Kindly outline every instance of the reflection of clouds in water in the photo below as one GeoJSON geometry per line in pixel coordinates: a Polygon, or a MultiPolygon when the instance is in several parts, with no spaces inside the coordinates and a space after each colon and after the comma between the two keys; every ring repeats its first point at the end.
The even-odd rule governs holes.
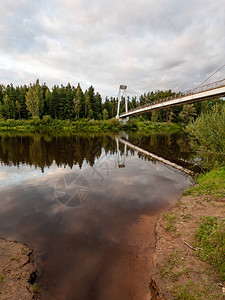
{"type": "MultiPolygon", "coordinates": [[[[46,168],[44,172],[41,171],[41,169],[30,166],[20,165],[19,167],[13,166],[7,166],[1,167],[0,172],[0,188],[4,188],[11,187],[15,185],[24,184],[25,182],[30,183],[28,182],[34,180],[36,181],[31,183],[35,184],[49,176],[57,176],[64,173],[71,171],[71,168],[67,166],[68,167],[59,167],[55,164],[53,164],[50,168],[46,168]]],[[[78,165],[73,167],[74,169],[78,169],[78,165]]]]}
{"type": "Polygon", "coordinates": [[[3,167],[0,171],[0,175],[1,181],[0,185],[2,191],[12,189],[14,186],[29,193],[32,190],[33,195],[37,194],[32,202],[36,212],[44,211],[48,214],[53,215],[71,208],[66,208],[56,201],[54,191],[54,189],[60,177],[69,173],[79,174],[85,177],[90,185],[90,196],[85,206],[89,206],[89,201],[93,201],[97,204],[98,200],[109,202],[117,202],[123,200],[123,206],[125,201],[133,201],[132,206],[153,202],[157,200],[157,206],[170,200],[175,194],[179,194],[181,188],[188,185],[189,180],[186,176],[179,174],[168,168],[162,165],[141,159],[136,154],[133,156],[126,156],[126,164],[125,168],[118,168],[115,160],[115,156],[111,155],[107,156],[103,153],[100,158],[95,161],[94,167],[87,165],[80,169],[77,165],[72,168],[68,167],[59,167],[54,163],[50,168],[46,168],[44,173],[39,169],[33,167],[21,165],[20,167],[3,167]]]}

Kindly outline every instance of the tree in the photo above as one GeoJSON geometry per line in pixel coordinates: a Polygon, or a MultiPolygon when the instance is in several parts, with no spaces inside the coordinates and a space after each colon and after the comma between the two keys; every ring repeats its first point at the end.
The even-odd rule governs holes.
{"type": "Polygon", "coordinates": [[[188,105],[184,105],[182,110],[179,114],[179,118],[182,122],[186,124],[190,122],[192,120],[193,120],[196,115],[196,111],[194,105],[192,104],[186,104],[188,105]]]}
{"type": "Polygon", "coordinates": [[[26,104],[28,112],[33,116],[40,116],[42,112],[43,106],[43,98],[41,89],[39,84],[39,80],[37,80],[35,85],[30,85],[30,87],[27,93],[26,94],[26,104]]]}
{"type": "Polygon", "coordinates": [[[79,116],[80,118],[84,118],[85,116],[85,104],[83,92],[81,88],[79,82],[78,85],[76,89],[75,96],[76,100],[80,101],[79,102],[79,116]]]}
{"type": "Polygon", "coordinates": [[[15,107],[16,107],[16,111],[19,117],[20,120],[21,118],[20,111],[20,107],[21,107],[19,102],[17,101],[19,100],[16,100],[15,107]]]}
{"type": "Polygon", "coordinates": [[[85,109],[85,118],[89,118],[90,114],[90,110],[92,110],[92,118],[93,116],[93,110],[91,108],[90,97],[88,91],[86,90],[84,95],[85,109]]]}
{"type": "Polygon", "coordinates": [[[103,120],[107,120],[108,118],[108,112],[105,108],[102,113],[103,117],[103,120]]]}
{"type": "Polygon", "coordinates": [[[95,105],[96,103],[95,112],[95,119],[100,119],[102,118],[101,113],[102,115],[102,100],[101,95],[97,92],[95,96],[95,105]]]}
{"type": "Polygon", "coordinates": [[[88,114],[88,119],[93,119],[93,111],[90,107],[88,114]]]}
{"type": "Polygon", "coordinates": [[[77,120],[79,118],[80,104],[80,100],[79,99],[75,99],[74,97],[73,101],[74,105],[74,110],[77,120]]]}
{"type": "Polygon", "coordinates": [[[3,105],[2,110],[3,116],[4,116],[9,119],[10,117],[10,100],[8,95],[6,94],[3,99],[3,105]]]}
{"type": "Polygon", "coordinates": [[[152,122],[156,122],[158,118],[159,114],[158,111],[152,111],[151,116],[151,120],[152,122]]]}

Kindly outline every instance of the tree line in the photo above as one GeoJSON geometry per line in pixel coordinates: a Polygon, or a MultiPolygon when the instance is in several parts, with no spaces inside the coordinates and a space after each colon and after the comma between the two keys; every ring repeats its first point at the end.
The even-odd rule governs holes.
{"type": "MultiPolygon", "coordinates": [[[[117,109],[118,98],[112,97],[110,98],[106,97],[103,102],[101,94],[96,92],[93,86],[83,91],[79,83],[76,87],[69,83],[65,86],[54,85],[51,89],[45,84],[40,84],[38,79],[34,84],[13,87],[13,84],[5,86],[0,84],[0,118],[7,119],[29,119],[30,117],[41,118],[48,116],[54,119],[59,119],[63,120],[68,119],[72,120],[77,119],[84,119],[105,120],[115,117],[117,109]]],[[[142,118],[156,122],[170,121],[177,122],[183,121],[187,123],[192,118],[194,118],[198,115],[208,106],[208,101],[206,104],[202,103],[197,103],[190,105],[185,105],[144,114],[142,118]]],[[[153,102],[176,94],[170,90],[149,92],[138,97],[128,97],[128,109],[132,109],[144,104],[153,102]]],[[[119,110],[124,111],[126,106],[123,99],[119,110]]]]}

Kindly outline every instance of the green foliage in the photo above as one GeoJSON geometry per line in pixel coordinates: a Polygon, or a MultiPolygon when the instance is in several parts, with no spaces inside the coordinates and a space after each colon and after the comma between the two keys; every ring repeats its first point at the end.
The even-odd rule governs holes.
{"type": "Polygon", "coordinates": [[[225,197],[225,167],[221,167],[223,168],[216,169],[206,173],[198,175],[195,179],[197,184],[193,186],[184,193],[184,195],[212,195],[215,197],[225,197]]]}
{"type": "Polygon", "coordinates": [[[39,287],[37,283],[34,283],[33,288],[35,293],[38,293],[39,291],[39,287]]]}
{"type": "Polygon", "coordinates": [[[177,218],[176,214],[172,212],[168,212],[170,213],[166,213],[164,216],[165,219],[166,217],[167,223],[167,224],[165,228],[168,231],[176,231],[176,226],[175,228],[174,222],[177,218]]]}
{"type": "Polygon", "coordinates": [[[186,285],[178,286],[177,287],[172,289],[171,291],[173,295],[173,299],[176,300],[198,300],[203,299],[198,287],[196,287],[193,283],[189,281],[186,285]]]}
{"type": "Polygon", "coordinates": [[[153,111],[151,115],[151,120],[152,122],[156,122],[158,120],[159,112],[157,111],[153,111]]]}
{"type": "Polygon", "coordinates": [[[196,115],[196,110],[193,104],[186,104],[188,105],[184,105],[182,111],[178,114],[179,118],[183,123],[187,124],[191,121],[193,120],[196,115]]]}
{"type": "Polygon", "coordinates": [[[107,120],[108,118],[108,112],[105,108],[103,111],[103,120],[107,120]]]}
{"type": "Polygon", "coordinates": [[[35,85],[30,85],[30,87],[26,94],[26,103],[27,109],[29,112],[33,117],[40,116],[42,111],[43,105],[43,101],[41,89],[39,83],[39,81],[37,80],[35,85]]]}
{"type": "Polygon", "coordinates": [[[195,121],[191,123],[187,126],[186,130],[189,134],[192,140],[191,144],[193,148],[196,152],[198,156],[201,160],[199,162],[202,166],[210,169],[225,165],[225,107],[224,103],[219,105],[216,105],[196,119],[195,121]]]}
{"type": "Polygon", "coordinates": [[[4,276],[2,275],[0,275],[0,284],[5,282],[4,276]]]}
{"type": "Polygon", "coordinates": [[[51,116],[50,115],[47,115],[43,116],[43,122],[47,124],[49,124],[51,121],[51,116]]]}
{"type": "Polygon", "coordinates": [[[219,220],[214,217],[203,217],[202,222],[196,233],[197,246],[203,249],[198,253],[202,259],[211,262],[217,269],[222,279],[225,280],[225,219],[219,220]]]}

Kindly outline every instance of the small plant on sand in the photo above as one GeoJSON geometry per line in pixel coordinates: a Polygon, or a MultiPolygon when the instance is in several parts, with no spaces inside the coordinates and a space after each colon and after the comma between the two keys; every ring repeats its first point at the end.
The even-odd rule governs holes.
{"type": "Polygon", "coordinates": [[[175,221],[177,217],[175,213],[173,212],[168,212],[170,213],[166,213],[164,216],[164,217],[167,221],[167,224],[165,228],[168,231],[174,231],[172,232],[176,231],[176,226],[175,228],[174,221],[175,221]]]}
{"type": "Polygon", "coordinates": [[[2,275],[0,275],[0,284],[5,282],[4,276],[2,275]]]}
{"type": "Polygon", "coordinates": [[[160,267],[160,271],[161,277],[166,277],[171,276],[172,270],[174,267],[181,263],[181,257],[179,252],[178,251],[174,251],[176,252],[171,253],[168,260],[165,265],[164,265],[160,267]]]}
{"type": "Polygon", "coordinates": [[[14,260],[19,262],[20,260],[20,258],[16,258],[12,256],[10,256],[10,260],[13,261],[14,261],[14,260]]]}
{"type": "Polygon", "coordinates": [[[39,287],[37,283],[34,283],[33,288],[35,293],[38,293],[39,291],[39,287]]]}
{"type": "Polygon", "coordinates": [[[198,288],[197,289],[193,282],[189,281],[186,285],[179,285],[171,289],[171,291],[173,295],[173,299],[176,300],[198,300],[203,299],[201,296],[201,294],[198,288]]]}

